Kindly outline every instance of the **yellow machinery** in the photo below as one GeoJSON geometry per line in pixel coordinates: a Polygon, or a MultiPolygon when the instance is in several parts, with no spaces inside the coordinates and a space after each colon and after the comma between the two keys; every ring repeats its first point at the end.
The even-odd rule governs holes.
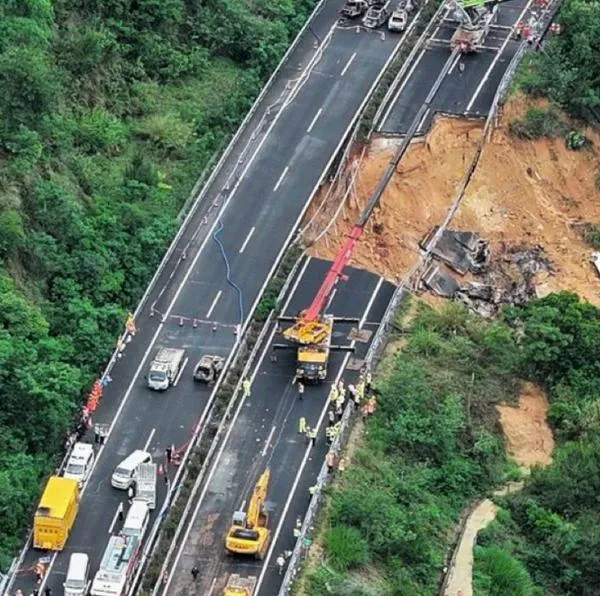
{"type": "Polygon", "coordinates": [[[253,555],[257,558],[263,559],[269,544],[271,533],[267,527],[268,517],[265,508],[265,504],[270,477],[270,470],[266,469],[260,478],[254,489],[247,511],[236,511],[233,516],[232,525],[227,534],[225,545],[227,551],[234,554],[253,555]]]}
{"type": "Polygon", "coordinates": [[[253,596],[255,587],[257,580],[256,576],[250,576],[246,578],[241,577],[239,574],[231,574],[228,579],[228,582],[223,592],[223,596],[253,596]]]}
{"type": "Polygon", "coordinates": [[[305,325],[297,323],[287,329],[282,333],[285,338],[298,344],[296,378],[305,382],[321,382],[326,379],[334,320],[332,315],[324,315],[317,320],[305,325]]]}

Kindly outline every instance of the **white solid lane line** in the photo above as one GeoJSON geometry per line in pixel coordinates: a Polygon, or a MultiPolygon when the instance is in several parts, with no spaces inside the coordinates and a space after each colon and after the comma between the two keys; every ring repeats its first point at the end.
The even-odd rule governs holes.
{"type": "Polygon", "coordinates": [[[119,503],[114,515],[110,526],[108,530],[108,534],[111,535],[115,526],[120,509],[122,507],[122,503],[119,503]]]}
{"type": "Polygon", "coordinates": [[[276,426],[273,426],[265,442],[263,450],[261,454],[263,457],[265,456],[269,446],[271,440],[276,429],[276,426]]]}
{"type": "Polygon", "coordinates": [[[185,368],[190,358],[186,358],[183,363],[181,367],[173,384],[173,387],[176,387],[180,380],[183,374],[185,368]]]}
{"type": "MultiPolygon", "coordinates": [[[[238,406],[234,415],[205,482],[194,510],[186,528],[184,535],[171,567],[172,570],[176,570],[188,539],[199,513],[213,476],[220,464],[225,448],[227,445],[231,434],[236,425],[237,420],[247,398],[243,397],[239,401],[238,406]]],[[[270,335],[250,377],[251,384],[253,383],[265,357],[269,351],[268,347],[271,343],[277,329],[277,325],[274,325],[270,335]]],[[[282,308],[281,313],[285,314],[289,304],[312,258],[308,256],[297,278],[290,291],[285,303],[282,308]]],[[[161,590],[161,594],[168,594],[173,573],[169,573],[166,585],[161,590]]]]}
{"type": "Polygon", "coordinates": [[[239,251],[239,254],[242,254],[247,246],[256,228],[253,226],[250,230],[239,251]]]}
{"type": "Polygon", "coordinates": [[[321,114],[323,110],[323,108],[320,108],[315,115],[308,128],[306,132],[309,133],[311,132],[316,122],[321,114]]]}
{"type": "Polygon", "coordinates": [[[340,76],[343,77],[350,66],[354,60],[357,54],[357,52],[354,52],[343,69],[340,76]]]}
{"type": "MultiPolygon", "coordinates": [[[[270,547],[264,560],[262,569],[255,588],[254,594],[258,596],[267,568],[278,538],[280,534],[290,506],[294,496],[305,466],[311,453],[312,445],[307,446],[304,456],[287,499],[280,519],[275,532],[272,537],[270,547]]],[[[380,288],[383,283],[383,278],[379,278],[378,283],[366,307],[358,325],[358,329],[362,328],[366,321],[380,288]]],[[[337,385],[344,372],[351,354],[347,352],[340,368],[334,382],[337,385]]],[[[329,406],[328,400],[322,411],[317,424],[317,432],[319,432],[329,406]]],[[[356,340],[352,340],[351,345],[355,345],[356,340]]]]}
{"type": "Polygon", "coordinates": [[[153,428],[144,446],[143,451],[147,451],[153,437],[156,431],[156,428],[153,428]]]}
{"type": "MultiPolygon", "coordinates": [[[[216,295],[212,302],[206,315],[206,319],[209,319],[214,309],[222,294],[222,290],[219,290],[216,295]]],[[[242,252],[241,249],[240,252],[242,252]]]]}
{"type": "MultiPolygon", "coordinates": [[[[469,112],[480,94],[491,73],[504,51],[506,47],[512,38],[512,30],[504,41],[480,82],[475,92],[465,110],[465,112],[469,112]]],[[[525,14],[534,0],[529,0],[523,10],[517,18],[515,23],[521,22],[525,14]]]]}
{"type": "Polygon", "coordinates": [[[279,178],[276,184],[273,189],[273,192],[277,191],[280,185],[283,180],[289,169],[289,168],[290,167],[286,166],[279,178]]]}

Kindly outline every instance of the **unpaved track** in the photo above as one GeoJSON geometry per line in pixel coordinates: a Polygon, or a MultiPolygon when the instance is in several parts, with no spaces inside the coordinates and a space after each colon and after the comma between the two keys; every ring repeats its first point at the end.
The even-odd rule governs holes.
{"type": "Polygon", "coordinates": [[[497,509],[496,505],[489,499],[486,499],[481,502],[470,515],[466,523],[464,532],[461,539],[454,564],[449,573],[450,577],[444,595],[447,596],[472,596],[473,547],[474,547],[478,532],[487,526],[495,517],[497,509]]]}

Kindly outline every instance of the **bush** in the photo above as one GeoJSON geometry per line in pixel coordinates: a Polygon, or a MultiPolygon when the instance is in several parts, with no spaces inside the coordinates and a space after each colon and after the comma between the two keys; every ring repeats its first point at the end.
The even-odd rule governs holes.
{"type": "Polygon", "coordinates": [[[368,545],[357,529],[343,525],[339,525],[327,531],[325,535],[325,544],[331,564],[338,570],[346,570],[366,564],[369,558],[368,545]]]}
{"type": "Polygon", "coordinates": [[[474,585],[477,594],[488,596],[532,596],[534,592],[533,583],[524,565],[514,558],[507,552],[497,547],[484,548],[476,546],[475,555],[477,564],[474,585]]]}
{"type": "Polygon", "coordinates": [[[531,107],[527,110],[524,119],[517,119],[510,123],[509,127],[509,131],[515,136],[522,139],[533,140],[543,138],[553,138],[564,135],[566,131],[566,126],[555,111],[531,107]]]}

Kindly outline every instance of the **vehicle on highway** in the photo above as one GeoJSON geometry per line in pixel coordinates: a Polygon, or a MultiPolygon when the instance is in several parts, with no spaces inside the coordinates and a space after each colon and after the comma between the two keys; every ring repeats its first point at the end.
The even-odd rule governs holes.
{"type": "Polygon", "coordinates": [[[34,517],[34,523],[33,542],[34,548],[48,550],[59,551],[63,549],[75,520],[79,509],[79,483],[74,479],[52,476],[48,481],[34,517]]]}
{"type": "Polygon", "coordinates": [[[108,544],[102,558],[99,569],[94,578],[90,592],[91,596],[122,596],[130,588],[139,560],[138,555],[142,541],[136,537],[118,535],[110,537],[108,544]]]}
{"type": "Polygon", "coordinates": [[[257,576],[242,577],[238,574],[231,574],[228,579],[228,581],[223,591],[223,596],[253,596],[255,587],[257,582],[257,576]]]}
{"type": "Polygon", "coordinates": [[[319,322],[321,331],[321,335],[316,342],[312,337],[306,345],[299,345],[297,353],[297,358],[296,379],[306,382],[323,382],[326,378],[330,353],[331,339],[334,321],[332,315],[324,315],[319,322]]]}
{"type": "Polygon", "coordinates": [[[138,467],[142,464],[152,462],[152,457],[148,452],[141,450],[135,450],[116,467],[111,479],[111,485],[115,488],[123,490],[126,490],[135,483],[135,475],[138,467]]]}
{"type": "Polygon", "coordinates": [[[353,19],[364,14],[367,10],[369,5],[367,0],[348,0],[344,6],[340,11],[342,16],[353,19]]]}
{"type": "Polygon", "coordinates": [[[384,3],[379,3],[369,7],[362,21],[363,25],[367,28],[374,29],[384,24],[390,15],[390,8],[391,0],[388,0],[384,3]]]}
{"type": "Polygon", "coordinates": [[[87,594],[89,581],[88,577],[90,564],[88,555],[84,553],[73,553],[70,557],[65,581],[63,584],[64,592],[64,596],[84,596],[87,594]]]}
{"type": "Polygon", "coordinates": [[[63,474],[63,477],[73,479],[78,481],[80,488],[89,476],[93,467],[95,456],[94,450],[92,445],[88,443],[76,442],[74,445],[63,474]]]}
{"type": "Polygon", "coordinates": [[[223,369],[225,361],[224,357],[213,355],[204,354],[200,359],[194,368],[193,375],[194,380],[207,383],[211,383],[216,381],[223,369]]]}
{"type": "Polygon", "coordinates": [[[254,489],[247,512],[241,511],[234,512],[232,524],[227,534],[225,544],[226,550],[233,554],[252,555],[256,558],[262,559],[266,552],[270,541],[271,533],[267,526],[268,518],[265,505],[270,477],[270,470],[266,469],[260,478],[254,489]]]}
{"type": "Polygon", "coordinates": [[[159,391],[163,391],[169,388],[175,381],[184,359],[185,354],[185,350],[173,348],[160,348],[152,362],[147,377],[147,384],[149,388],[159,391]]]}
{"type": "Polygon", "coordinates": [[[407,12],[403,9],[398,9],[393,11],[388,21],[388,29],[393,32],[401,32],[405,30],[407,23],[407,12]]]}
{"type": "Polygon", "coordinates": [[[142,463],[137,468],[134,475],[134,479],[136,488],[136,498],[145,500],[149,509],[155,509],[156,504],[157,465],[154,463],[142,463]]]}
{"type": "Polygon", "coordinates": [[[150,512],[147,501],[136,497],[133,500],[126,517],[121,532],[122,535],[128,537],[135,537],[142,541],[148,526],[150,516],[150,512]]]}

